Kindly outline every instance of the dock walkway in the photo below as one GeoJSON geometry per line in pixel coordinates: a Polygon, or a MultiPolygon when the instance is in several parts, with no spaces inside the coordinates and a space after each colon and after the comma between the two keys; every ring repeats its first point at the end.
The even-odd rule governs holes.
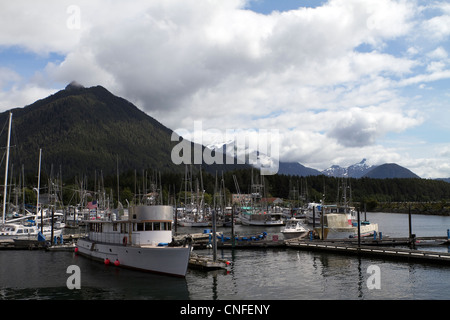
{"type": "Polygon", "coordinates": [[[230,264],[230,262],[226,260],[222,259],[217,259],[214,261],[212,257],[200,255],[192,252],[191,253],[189,261],[189,267],[192,268],[206,270],[208,270],[227,269],[230,264]]]}
{"type": "Polygon", "coordinates": [[[365,256],[413,261],[419,261],[426,262],[450,264],[450,253],[431,251],[416,250],[405,248],[396,248],[389,246],[388,247],[380,245],[359,245],[353,241],[354,242],[341,241],[343,242],[333,241],[316,241],[293,239],[291,240],[285,241],[287,247],[303,250],[328,252],[340,254],[344,254],[365,256]]]}

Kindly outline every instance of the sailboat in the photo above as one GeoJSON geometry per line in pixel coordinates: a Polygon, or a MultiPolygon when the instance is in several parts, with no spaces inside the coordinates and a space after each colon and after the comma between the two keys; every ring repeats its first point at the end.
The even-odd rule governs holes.
{"type": "Polygon", "coordinates": [[[39,196],[40,176],[41,154],[41,149],[40,152],[39,161],[38,188],[36,189],[37,193],[37,209],[36,214],[27,215],[16,219],[12,219],[7,221],[5,220],[6,212],[7,186],[9,157],[10,137],[12,118],[12,113],[10,113],[10,118],[8,138],[6,163],[5,170],[5,183],[3,205],[3,211],[2,224],[0,228],[0,240],[41,240],[50,239],[52,236],[60,239],[62,236],[62,228],[55,228],[50,225],[44,225],[44,220],[49,220],[51,217],[44,218],[44,214],[43,210],[39,211],[39,196]]]}

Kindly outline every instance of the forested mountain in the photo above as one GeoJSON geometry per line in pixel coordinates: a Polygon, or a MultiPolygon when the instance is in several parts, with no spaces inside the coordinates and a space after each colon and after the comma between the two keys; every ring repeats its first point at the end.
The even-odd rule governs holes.
{"type": "MultiPolygon", "coordinates": [[[[17,169],[23,165],[26,173],[37,175],[38,169],[39,149],[42,149],[42,173],[50,175],[53,165],[53,173],[61,172],[64,179],[85,175],[93,176],[95,171],[107,175],[115,173],[118,167],[119,171],[148,169],[161,171],[184,172],[185,165],[175,165],[171,158],[171,150],[179,141],[171,141],[172,130],[166,127],[123,98],[117,97],[101,86],[87,88],[72,82],[63,90],[23,108],[12,109],[13,119],[11,163],[17,169]]],[[[5,112],[0,115],[0,122],[7,130],[7,122],[9,118],[9,112],[5,112]]],[[[2,146],[6,145],[6,134],[4,129],[0,142],[2,146]]],[[[223,166],[211,166],[211,170],[216,169],[225,170],[223,166]]],[[[230,168],[247,167],[235,165],[229,165],[230,168]]]]}
{"type": "Polygon", "coordinates": [[[365,177],[374,178],[419,178],[419,176],[418,176],[409,170],[396,164],[392,163],[388,163],[379,166],[371,170],[363,176],[365,177]]]}

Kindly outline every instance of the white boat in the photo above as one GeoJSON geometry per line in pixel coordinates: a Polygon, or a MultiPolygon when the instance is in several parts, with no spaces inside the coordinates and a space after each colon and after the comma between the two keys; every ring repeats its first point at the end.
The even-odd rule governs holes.
{"type": "Polygon", "coordinates": [[[186,227],[208,227],[212,226],[212,222],[202,218],[199,219],[190,215],[177,219],[177,223],[179,226],[186,227]]]}
{"type": "Polygon", "coordinates": [[[319,203],[308,203],[308,205],[306,209],[306,222],[309,224],[320,224],[321,218],[322,209],[322,205],[319,203]]]}
{"type": "MultiPolygon", "coordinates": [[[[348,220],[348,216],[344,214],[338,213],[339,214],[334,213],[332,214],[325,214],[324,217],[325,219],[323,228],[319,227],[315,228],[315,232],[318,234],[320,239],[345,239],[358,237],[358,224],[354,222],[348,220]],[[323,235],[321,234],[323,229],[323,235]]],[[[378,224],[371,224],[368,222],[361,222],[360,225],[360,235],[361,237],[373,235],[375,231],[378,232],[378,224]]]]}
{"type": "MultiPolygon", "coordinates": [[[[378,224],[374,223],[370,223],[369,221],[363,221],[361,222],[360,223],[360,236],[363,237],[373,236],[375,232],[378,233],[378,224]]],[[[357,226],[357,222],[353,221],[353,224],[356,228],[357,226]]],[[[357,237],[357,234],[354,236],[357,237]]]]}
{"type": "MultiPolygon", "coordinates": [[[[42,229],[43,233],[41,233],[41,228],[33,222],[18,223],[14,222],[6,222],[0,230],[0,240],[39,240],[39,233],[43,234],[46,240],[51,241],[52,230],[51,226],[44,226],[42,229]]],[[[53,236],[58,238],[62,236],[62,229],[58,228],[53,228],[53,236]]]]}
{"type": "Polygon", "coordinates": [[[282,217],[282,213],[275,213],[263,211],[264,210],[258,211],[253,211],[243,210],[240,215],[241,224],[251,226],[283,226],[285,223],[282,217]]]}
{"type": "Polygon", "coordinates": [[[285,239],[290,239],[302,237],[306,236],[309,232],[309,230],[302,222],[302,220],[294,218],[293,218],[286,220],[286,224],[282,231],[281,232],[283,235],[285,239]]]}
{"type": "Polygon", "coordinates": [[[186,275],[191,249],[190,245],[175,246],[172,242],[173,207],[165,205],[142,205],[129,208],[128,220],[93,220],[87,221],[88,227],[88,236],[78,240],[76,251],[80,254],[101,261],[133,269],[182,277],[186,275]]]}

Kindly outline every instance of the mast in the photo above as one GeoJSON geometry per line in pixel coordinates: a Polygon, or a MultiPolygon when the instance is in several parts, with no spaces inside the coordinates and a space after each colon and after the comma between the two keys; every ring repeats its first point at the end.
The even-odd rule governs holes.
{"type": "Polygon", "coordinates": [[[10,144],[11,127],[12,119],[12,112],[10,112],[9,127],[8,131],[7,150],[6,162],[5,171],[5,177],[4,190],[3,209],[3,213],[2,222],[4,225],[5,221],[6,209],[7,189],[8,169],[9,160],[10,144]]]}
{"type": "MultiPolygon", "coordinates": [[[[39,203],[40,185],[40,180],[41,162],[41,155],[42,149],[40,149],[39,152],[39,160],[38,177],[37,195],[36,218],[39,212],[39,203]]],[[[43,235],[43,210],[41,213],[41,232],[43,235]]]]}

